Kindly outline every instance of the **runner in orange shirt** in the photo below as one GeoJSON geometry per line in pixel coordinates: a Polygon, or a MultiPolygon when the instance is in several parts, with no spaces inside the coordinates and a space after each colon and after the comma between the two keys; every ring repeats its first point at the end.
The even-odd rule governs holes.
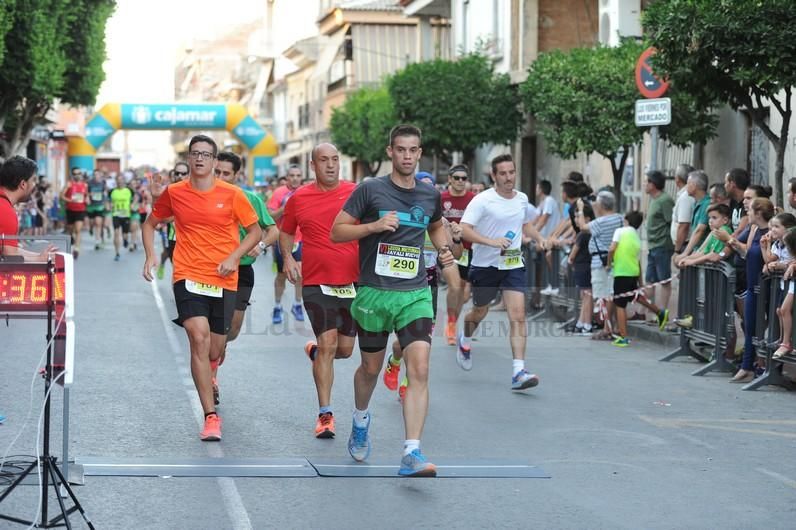
{"type": "Polygon", "coordinates": [[[215,410],[211,377],[225,346],[235,304],[240,259],[260,241],[261,233],[257,215],[242,190],[215,178],[217,146],[211,138],[198,134],[189,142],[190,177],[165,189],[159,174],[152,183],[152,194],[159,197],[142,228],[143,243],[146,254],[143,277],[150,282],[159,260],[154,248],[154,233],[158,224],[172,217],[179,235],[173,258],[173,288],[178,314],[177,323],[185,328],[190,343],[192,376],[205,414],[204,428],[200,434],[202,441],[219,441],[221,437],[221,420],[215,410]],[[241,242],[238,225],[245,227],[247,235],[241,242]]]}

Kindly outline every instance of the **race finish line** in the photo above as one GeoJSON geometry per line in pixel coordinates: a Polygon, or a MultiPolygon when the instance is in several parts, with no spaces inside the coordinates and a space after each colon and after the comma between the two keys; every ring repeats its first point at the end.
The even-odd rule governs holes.
{"type": "MultiPolygon", "coordinates": [[[[316,477],[383,478],[397,478],[399,466],[392,460],[372,460],[366,463],[358,463],[346,458],[336,459],[320,458],[147,458],[91,457],[76,457],[75,464],[82,466],[84,476],[197,477],[264,477],[287,478],[316,477]]],[[[504,459],[479,459],[467,460],[452,458],[434,459],[437,470],[437,478],[552,478],[540,468],[524,462],[504,459]]]]}

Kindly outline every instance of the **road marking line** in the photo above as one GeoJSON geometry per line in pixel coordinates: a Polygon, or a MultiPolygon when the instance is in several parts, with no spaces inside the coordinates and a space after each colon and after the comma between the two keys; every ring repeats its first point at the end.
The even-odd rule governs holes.
{"type": "Polygon", "coordinates": [[[162,467],[167,468],[306,468],[307,466],[299,464],[133,464],[89,463],[91,464],[82,464],[84,468],[91,467],[108,467],[131,468],[158,468],[162,467]]]}
{"type": "MultiPolygon", "coordinates": [[[[218,477],[217,479],[225,508],[235,530],[253,530],[252,524],[239,492],[233,479],[226,477],[218,477]]],[[[174,355],[179,355],[182,351],[175,332],[171,325],[171,320],[168,316],[157,283],[153,281],[150,284],[155,302],[158,308],[167,338],[174,355]]],[[[187,393],[198,424],[201,428],[204,422],[204,414],[196,392],[192,391],[187,393]]],[[[222,449],[215,445],[206,447],[210,456],[222,458],[224,454],[222,449]]]]}
{"type": "Polygon", "coordinates": [[[763,435],[796,439],[796,433],[790,432],[783,432],[764,429],[759,429],[735,427],[726,424],[733,423],[753,425],[759,424],[768,425],[792,425],[792,420],[700,420],[657,418],[641,415],[638,417],[643,421],[660,428],[671,428],[675,429],[684,428],[696,428],[763,435]]]}
{"type": "Polygon", "coordinates": [[[792,488],[796,489],[796,481],[789,478],[776,472],[763,468],[756,468],[757,471],[782,482],[786,485],[792,488]]]}

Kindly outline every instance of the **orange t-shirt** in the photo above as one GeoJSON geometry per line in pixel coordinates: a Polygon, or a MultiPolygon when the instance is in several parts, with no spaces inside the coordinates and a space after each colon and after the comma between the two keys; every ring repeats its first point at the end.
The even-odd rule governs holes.
{"type": "Polygon", "coordinates": [[[221,287],[236,292],[238,277],[237,272],[225,277],[218,275],[217,268],[240,244],[238,225],[245,227],[258,222],[258,216],[241,189],[219,180],[215,181],[214,187],[206,191],[195,190],[188,179],[169,185],[154,205],[152,212],[155,217],[161,219],[172,217],[179,236],[173,257],[173,283],[185,279],[221,287]]]}

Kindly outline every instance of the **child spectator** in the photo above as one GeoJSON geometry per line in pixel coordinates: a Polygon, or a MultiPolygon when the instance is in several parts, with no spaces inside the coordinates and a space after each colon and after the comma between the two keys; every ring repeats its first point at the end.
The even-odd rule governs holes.
{"type": "MultiPolygon", "coordinates": [[[[785,242],[785,237],[796,225],[796,217],[789,213],[781,213],[772,218],[769,222],[769,232],[762,236],[760,240],[764,263],[763,272],[766,273],[786,270],[793,257],[796,253],[791,253],[785,242]]],[[[794,350],[791,342],[792,332],[792,313],[794,293],[794,282],[789,280],[787,291],[782,302],[776,310],[780,325],[780,336],[778,349],[774,353],[772,357],[778,359],[794,350]]],[[[785,293],[785,281],[780,279],[780,291],[785,293]]]]}
{"type": "Polygon", "coordinates": [[[668,310],[659,308],[647,300],[639,290],[640,285],[641,265],[640,261],[641,251],[641,241],[637,230],[642,225],[643,215],[637,211],[630,211],[625,216],[623,226],[615,231],[608,252],[608,267],[613,267],[613,288],[618,334],[613,342],[615,346],[626,347],[630,344],[627,338],[627,317],[626,310],[627,304],[635,298],[641,304],[657,315],[659,328],[663,329],[668,319],[668,310]]]}
{"type": "MultiPolygon", "coordinates": [[[[588,248],[591,236],[589,232],[579,230],[568,258],[569,267],[573,267],[574,284],[579,291],[581,303],[580,313],[574,330],[574,334],[590,335],[592,331],[592,304],[591,281],[591,256],[588,248]]],[[[594,220],[594,212],[590,206],[584,205],[583,214],[587,223],[594,220]]]]}
{"type": "MultiPolygon", "coordinates": [[[[706,263],[716,263],[729,257],[732,253],[732,249],[729,247],[712,233],[711,233],[697,252],[684,258],[681,263],[682,267],[691,266],[706,263]]],[[[711,231],[716,230],[721,230],[731,235],[732,234],[731,221],[731,211],[728,205],[719,203],[713,205],[708,208],[708,223],[711,231]]]]}

